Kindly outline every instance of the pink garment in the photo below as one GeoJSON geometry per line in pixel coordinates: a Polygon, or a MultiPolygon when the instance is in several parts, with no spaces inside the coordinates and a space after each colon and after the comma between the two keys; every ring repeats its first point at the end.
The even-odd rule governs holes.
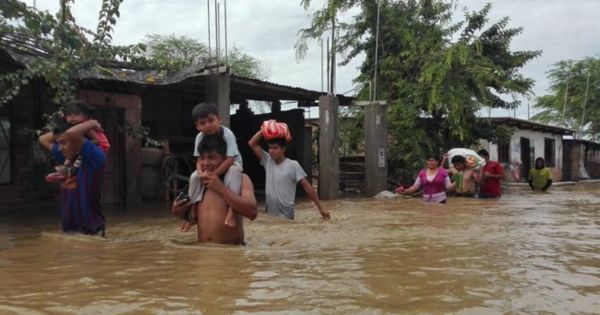
{"type": "Polygon", "coordinates": [[[424,189],[424,194],[432,194],[446,191],[445,178],[449,176],[446,170],[442,168],[438,168],[438,172],[437,173],[431,182],[427,179],[426,170],[421,170],[418,176],[424,189]]]}
{"type": "Polygon", "coordinates": [[[446,178],[448,178],[448,172],[443,168],[438,168],[438,172],[430,182],[427,178],[426,170],[421,170],[418,175],[419,180],[424,189],[423,196],[424,200],[430,202],[435,202],[437,203],[442,202],[447,199],[446,192],[446,178]]]}
{"type": "Polygon", "coordinates": [[[107,156],[110,149],[110,144],[104,132],[96,130],[96,136],[99,142],[98,145],[107,156]]]}

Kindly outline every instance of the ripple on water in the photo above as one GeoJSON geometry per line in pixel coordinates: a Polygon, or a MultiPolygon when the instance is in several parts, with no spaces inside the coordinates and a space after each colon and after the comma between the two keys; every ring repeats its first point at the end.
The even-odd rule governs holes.
{"type": "Polygon", "coordinates": [[[494,314],[499,313],[595,313],[600,307],[600,200],[596,190],[559,191],[533,195],[523,192],[505,196],[499,201],[450,199],[447,205],[428,205],[416,198],[383,200],[357,199],[324,202],[334,219],[324,223],[310,202],[299,202],[295,222],[260,214],[257,220],[244,222],[248,246],[209,246],[195,243],[195,233],[179,233],[178,221],[170,218],[162,208],[129,214],[107,213],[109,224],[107,241],[68,237],[38,232],[56,230],[56,218],[36,225],[7,222],[0,223],[0,232],[9,232],[8,245],[0,239],[0,313],[72,313],[83,314],[158,313],[186,314],[201,313],[349,313],[353,314],[414,313],[494,314]]]}

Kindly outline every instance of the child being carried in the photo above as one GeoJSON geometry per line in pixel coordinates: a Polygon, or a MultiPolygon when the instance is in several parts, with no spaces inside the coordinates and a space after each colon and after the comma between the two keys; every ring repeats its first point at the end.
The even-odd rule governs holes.
{"type": "MultiPolygon", "coordinates": [[[[99,146],[100,148],[107,156],[110,148],[110,144],[100,125],[97,121],[92,119],[92,115],[93,111],[87,106],[85,102],[79,100],[75,100],[64,106],[61,110],[61,114],[64,120],[83,134],[93,143],[99,146]]],[[[49,182],[61,182],[68,178],[77,174],[77,170],[81,165],[81,156],[78,156],[75,160],[65,159],[63,164],[55,167],[55,172],[49,174],[44,178],[49,182]]]]}
{"type": "MultiPolygon", "coordinates": [[[[202,180],[206,173],[201,167],[198,146],[205,135],[212,135],[217,134],[223,137],[227,145],[225,160],[218,166],[214,173],[222,179],[225,185],[235,194],[240,194],[241,190],[242,174],[242,160],[238,148],[235,136],[231,130],[221,125],[221,119],[217,108],[214,104],[208,103],[200,103],[193,108],[192,113],[196,128],[200,131],[196,137],[194,149],[194,156],[198,158],[196,164],[196,169],[190,176],[188,194],[192,204],[202,202],[204,194],[205,188],[202,180]]],[[[186,221],[181,226],[181,231],[188,231],[196,222],[193,209],[186,217],[186,221]]],[[[232,209],[228,206],[228,212],[224,224],[230,227],[236,227],[236,219],[232,209]]]]}

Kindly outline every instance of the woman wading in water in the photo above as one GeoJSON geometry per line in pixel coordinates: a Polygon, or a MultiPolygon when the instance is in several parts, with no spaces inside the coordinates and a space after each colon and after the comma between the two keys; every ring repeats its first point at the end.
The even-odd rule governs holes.
{"type": "Polygon", "coordinates": [[[453,185],[446,170],[440,166],[441,162],[437,157],[431,155],[427,157],[426,164],[426,168],[420,171],[413,185],[405,190],[402,186],[396,188],[395,192],[399,194],[410,194],[416,192],[421,187],[423,187],[423,198],[425,202],[446,203],[447,198],[446,191],[452,189],[453,185]]]}

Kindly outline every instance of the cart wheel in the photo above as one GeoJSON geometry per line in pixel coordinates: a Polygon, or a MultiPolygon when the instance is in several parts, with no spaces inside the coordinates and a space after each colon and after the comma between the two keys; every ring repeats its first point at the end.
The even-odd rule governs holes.
{"type": "Polygon", "coordinates": [[[192,164],[189,158],[181,155],[168,155],[163,159],[160,172],[162,183],[167,190],[176,194],[187,189],[189,184],[189,176],[193,171],[192,164]]]}

